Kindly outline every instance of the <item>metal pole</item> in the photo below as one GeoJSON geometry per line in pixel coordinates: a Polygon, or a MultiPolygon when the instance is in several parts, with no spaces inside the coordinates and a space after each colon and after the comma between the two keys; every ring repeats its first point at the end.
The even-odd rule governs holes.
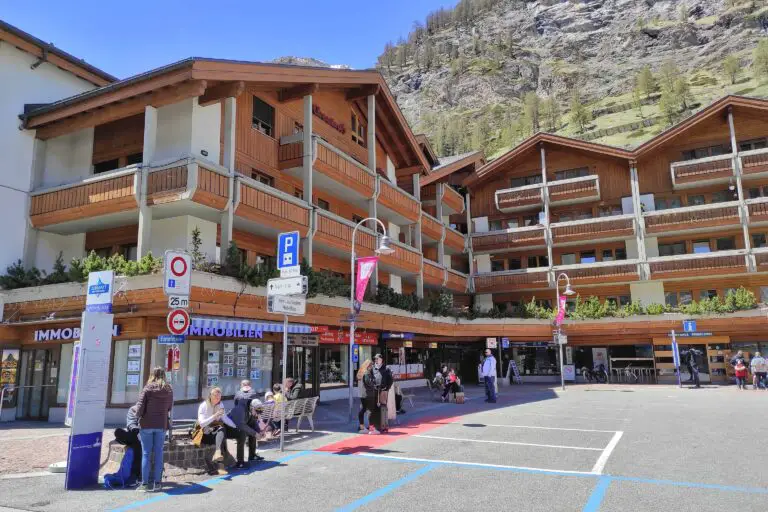
{"type": "MultiPolygon", "coordinates": [[[[561,390],[564,391],[565,389],[564,372],[564,361],[562,347],[560,340],[561,329],[558,327],[555,341],[558,347],[558,351],[560,362],[561,384],[561,390]]],[[[559,292],[559,281],[562,274],[556,278],[556,303],[559,311],[560,307],[559,292]]]]}
{"type": "Polygon", "coordinates": [[[677,376],[678,387],[682,388],[681,378],[680,373],[680,359],[679,350],[676,339],[676,334],[674,328],[671,332],[672,343],[673,355],[673,360],[675,364],[675,368],[677,376]]]}
{"type": "MultiPolygon", "coordinates": [[[[284,314],[283,330],[282,379],[282,386],[284,386],[287,379],[287,368],[288,346],[288,316],[284,314]]],[[[286,390],[281,387],[282,390],[283,400],[280,404],[281,412],[280,448],[281,453],[284,451],[285,416],[285,410],[287,403],[287,399],[286,390]]]]}
{"type": "Polygon", "coordinates": [[[355,281],[355,238],[357,225],[353,231],[352,240],[351,253],[350,308],[350,329],[348,371],[348,390],[349,394],[348,399],[348,420],[351,421],[353,417],[353,352],[355,328],[355,312],[354,303],[355,281]]]}

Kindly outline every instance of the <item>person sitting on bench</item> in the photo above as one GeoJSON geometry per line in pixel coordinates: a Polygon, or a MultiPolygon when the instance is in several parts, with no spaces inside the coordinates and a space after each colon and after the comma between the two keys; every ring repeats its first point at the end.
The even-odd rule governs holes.
{"type": "Polygon", "coordinates": [[[455,394],[459,389],[459,381],[454,369],[451,369],[448,374],[445,380],[444,390],[442,396],[442,400],[443,402],[447,401],[448,394],[452,392],[455,394]]]}

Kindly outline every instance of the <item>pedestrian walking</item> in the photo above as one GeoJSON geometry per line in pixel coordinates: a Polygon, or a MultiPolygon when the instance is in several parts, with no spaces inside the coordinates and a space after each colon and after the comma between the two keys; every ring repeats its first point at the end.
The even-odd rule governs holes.
{"type": "Polygon", "coordinates": [[[163,450],[165,433],[169,426],[169,416],[173,403],[173,396],[172,387],[165,380],[165,369],[158,366],[152,370],[151,376],[141,393],[136,405],[140,428],[139,435],[142,447],[142,464],[141,468],[142,482],[138,489],[144,492],[156,491],[162,489],[163,457],[163,450]],[[155,463],[151,466],[152,457],[155,463]],[[154,472],[149,468],[154,467],[154,472]]]}
{"type": "Polygon", "coordinates": [[[738,389],[743,390],[745,389],[745,385],[747,373],[747,368],[743,361],[738,361],[735,367],[735,373],[737,384],[738,389]]]}
{"type": "Polygon", "coordinates": [[[496,371],[496,361],[490,349],[485,349],[485,358],[482,363],[481,373],[485,384],[486,392],[486,398],[485,402],[492,403],[496,403],[497,400],[495,387],[496,371]]]}
{"type": "Polygon", "coordinates": [[[377,434],[388,430],[387,423],[388,409],[387,411],[388,392],[392,384],[392,375],[390,370],[386,366],[383,358],[381,354],[376,354],[374,358],[374,364],[370,366],[364,377],[364,384],[366,391],[366,402],[371,413],[370,421],[369,434],[377,434]]]}
{"type": "Polygon", "coordinates": [[[762,357],[760,352],[756,352],[754,357],[750,360],[750,366],[753,377],[753,389],[756,390],[760,387],[766,388],[764,381],[768,372],[768,363],[764,357],[762,357]]]}
{"type": "Polygon", "coordinates": [[[249,452],[249,461],[256,461],[264,459],[256,454],[258,444],[257,437],[259,434],[254,421],[251,415],[251,402],[257,398],[256,393],[253,392],[250,380],[246,380],[241,381],[241,386],[234,398],[234,408],[230,411],[229,416],[232,421],[236,426],[236,429],[226,428],[229,438],[234,437],[237,443],[236,447],[237,461],[236,468],[240,469],[245,467],[244,452],[246,441],[247,441],[249,452]]]}
{"type": "Polygon", "coordinates": [[[368,405],[366,401],[366,388],[364,382],[364,377],[373,363],[370,359],[366,359],[361,365],[357,373],[358,388],[358,392],[361,404],[361,408],[358,414],[359,426],[359,434],[367,433],[365,426],[365,415],[369,412],[368,405]]]}

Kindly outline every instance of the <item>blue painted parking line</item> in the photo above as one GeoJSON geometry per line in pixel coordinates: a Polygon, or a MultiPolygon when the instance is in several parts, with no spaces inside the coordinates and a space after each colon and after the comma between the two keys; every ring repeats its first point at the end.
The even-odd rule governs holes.
{"type": "Polygon", "coordinates": [[[387,485],[382,487],[371,493],[341,508],[337,509],[337,512],[350,512],[375,500],[412,481],[427,473],[437,467],[437,464],[429,464],[387,485]]]}
{"type": "Polygon", "coordinates": [[[607,490],[613,478],[606,476],[601,476],[598,481],[582,511],[583,512],[598,512],[603,501],[607,490]]]}
{"type": "Polygon", "coordinates": [[[244,471],[216,477],[185,487],[170,490],[166,492],[113,509],[109,512],[123,512],[166,500],[174,496],[199,493],[199,488],[202,487],[210,488],[222,482],[236,477],[248,475],[257,472],[262,471],[268,467],[274,467],[269,465],[270,462],[280,464],[311,453],[313,452],[307,450],[295,453],[274,461],[265,461],[251,469],[244,471]]]}
{"type": "Polygon", "coordinates": [[[612,480],[619,481],[623,481],[649,484],[691,488],[713,490],[729,492],[734,492],[750,494],[768,494],[768,488],[756,488],[715,484],[657,479],[653,479],[637,477],[611,476],[612,480]]]}

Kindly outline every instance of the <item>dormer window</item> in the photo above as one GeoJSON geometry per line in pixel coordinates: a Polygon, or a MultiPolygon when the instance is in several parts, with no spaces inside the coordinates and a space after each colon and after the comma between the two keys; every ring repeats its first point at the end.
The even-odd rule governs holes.
{"type": "Polygon", "coordinates": [[[357,143],[360,147],[366,147],[366,128],[361,121],[358,115],[353,111],[351,114],[351,134],[353,142],[357,143]]]}

